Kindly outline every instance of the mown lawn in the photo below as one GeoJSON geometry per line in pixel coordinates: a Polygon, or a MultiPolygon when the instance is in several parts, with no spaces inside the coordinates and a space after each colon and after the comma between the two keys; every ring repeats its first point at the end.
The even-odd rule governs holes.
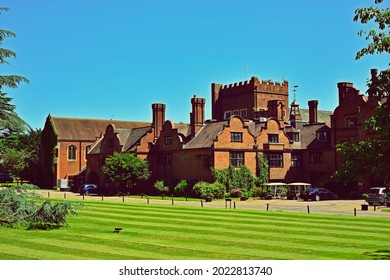
{"type": "Polygon", "coordinates": [[[139,259],[169,260],[174,259],[250,259],[255,260],[259,259],[276,260],[283,259],[306,260],[334,259],[338,260],[371,259],[390,259],[390,218],[381,218],[304,214],[266,211],[222,209],[160,205],[118,203],[95,201],[84,201],[85,206],[77,216],[68,219],[69,225],[62,229],[46,231],[0,228],[0,259],[26,260],[31,259],[45,260],[52,259],[69,260],[96,259],[100,260],[139,259]],[[124,228],[120,233],[113,233],[115,226],[124,228]]]}

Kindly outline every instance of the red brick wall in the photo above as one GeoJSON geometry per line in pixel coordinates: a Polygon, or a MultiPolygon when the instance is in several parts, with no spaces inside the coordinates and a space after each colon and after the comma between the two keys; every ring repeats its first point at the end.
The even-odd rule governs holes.
{"type": "Polygon", "coordinates": [[[86,166],[86,147],[93,144],[93,142],[71,141],[59,141],[58,146],[57,172],[57,179],[68,179],[69,176],[72,176],[79,172],[82,168],[86,166]],[[76,154],[76,160],[68,160],[68,148],[71,144],[77,147],[76,154]]]}
{"type": "Polygon", "coordinates": [[[286,116],[288,116],[288,82],[284,81],[282,84],[277,82],[276,83],[268,81],[261,81],[256,77],[252,77],[250,81],[242,82],[228,85],[212,84],[212,115],[214,119],[223,120],[225,111],[230,111],[243,109],[247,109],[247,114],[246,118],[251,119],[255,118],[254,108],[262,108],[267,109],[268,100],[280,100],[284,103],[286,116]]]}

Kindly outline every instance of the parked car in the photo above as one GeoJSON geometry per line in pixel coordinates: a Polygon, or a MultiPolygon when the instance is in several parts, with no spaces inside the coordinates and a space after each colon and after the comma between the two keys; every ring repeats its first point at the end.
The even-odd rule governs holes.
{"type": "Polygon", "coordinates": [[[13,181],[13,177],[9,176],[9,174],[5,173],[0,173],[0,183],[12,183],[13,181]]]}
{"type": "Polygon", "coordinates": [[[385,193],[386,188],[384,187],[373,187],[372,189],[371,187],[367,193],[368,194],[368,198],[366,198],[366,202],[370,205],[379,204],[377,205],[384,204],[385,204],[390,201],[390,197],[385,193]]]}
{"type": "Polygon", "coordinates": [[[79,187],[79,191],[80,195],[100,194],[99,190],[97,186],[98,185],[92,184],[83,184],[79,187]]]}
{"type": "Polygon", "coordinates": [[[312,188],[302,193],[299,197],[304,200],[306,201],[310,200],[321,201],[319,200],[337,199],[337,195],[327,189],[323,188],[312,188]]]}

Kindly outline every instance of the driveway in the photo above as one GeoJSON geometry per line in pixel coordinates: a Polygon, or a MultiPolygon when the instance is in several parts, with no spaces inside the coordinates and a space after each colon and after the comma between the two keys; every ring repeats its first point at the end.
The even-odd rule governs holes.
{"type": "MultiPolygon", "coordinates": [[[[254,199],[250,199],[246,201],[238,201],[226,202],[223,200],[214,200],[211,202],[205,202],[199,199],[198,201],[174,201],[174,205],[205,207],[224,208],[227,206],[228,208],[247,209],[261,210],[278,211],[309,213],[337,214],[340,215],[355,215],[355,208],[356,210],[356,216],[367,216],[386,217],[390,218],[390,212],[383,211],[387,206],[369,206],[367,211],[362,211],[361,206],[364,202],[364,200],[340,200],[314,201],[291,200],[281,199],[264,200],[254,199]]],[[[63,192],[55,190],[36,190],[35,192],[40,194],[45,197],[70,199],[79,200],[111,201],[115,202],[140,203],[161,204],[171,205],[172,201],[170,197],[166,197],[164,200],[153,198],[148,199],[144,198],[120,197],[82,196],[77,193],[67,192],[63,192]]]]}

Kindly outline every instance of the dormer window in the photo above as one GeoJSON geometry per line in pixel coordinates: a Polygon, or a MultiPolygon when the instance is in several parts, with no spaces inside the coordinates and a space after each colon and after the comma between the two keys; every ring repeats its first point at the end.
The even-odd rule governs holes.
{"type": "Polygon", "coordinates": [[[293,142],[297,142],[301,141],[299,139],[299,133],[297,132],[290,132],[292,133],[288,133],[288,135],[293,142]]]}
{"type": "Polygon", "coordinates": [[[316,139],[320,141],[327,141],[328,139],[328,132],[324,131],[317,131],[316,134],[316,139]]]}

